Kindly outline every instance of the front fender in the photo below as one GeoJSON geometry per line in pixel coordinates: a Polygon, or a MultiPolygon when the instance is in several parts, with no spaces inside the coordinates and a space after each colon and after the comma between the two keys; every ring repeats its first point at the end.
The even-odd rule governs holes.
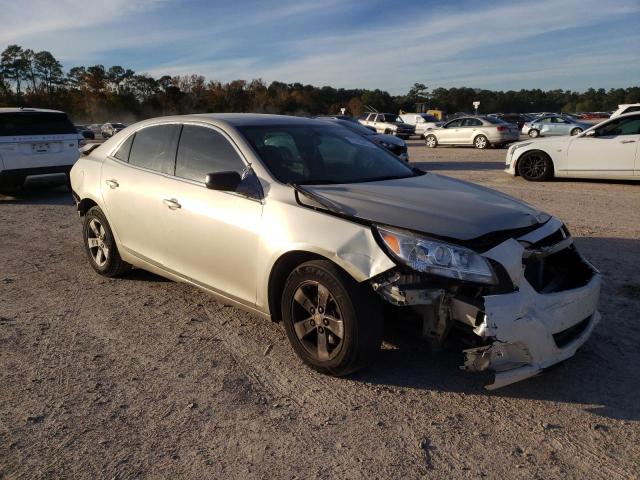
{"type": "Polygon", "coordinates": [[[343,269],[359,283],[395,267],[395,264],[377,243],[370,226],[350,221],[331,214],[284,202],[272,201],[266,203],[263,215],[264,232],[259,249],[257,272],[262,276],[258,279],[257,294],[258,308],[268,309],[268,287],[270,275],[278,259],[289,252],[305,252],[317,255],[332,261],[343,269]]]}

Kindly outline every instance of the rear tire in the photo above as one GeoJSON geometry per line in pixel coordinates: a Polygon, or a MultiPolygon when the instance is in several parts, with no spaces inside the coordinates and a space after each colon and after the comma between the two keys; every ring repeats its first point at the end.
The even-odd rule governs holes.
{"type": "Polygon", "coordinates": [[[518,159],[517,170],[519,175],[526,180],[531,181],[542,181],[550,179],[553,175],[553,163],[549,156],[545,153],[539,151],[525,152],[519,160],[518,159]]]}
{"type": "Polygon", "coordinates": [[[575,136],[583,132],[584,131],[580,128],[575,128],[571,130],[570,134],[571,136],[575,136]]]}
{"type": "Polygon", "coordinates": [[[120,256],[114,238],[112,231],[103,213],[99,207],[95,206],[88,211],[84,217],[83,230],[83,235],[85,250],[92,268],[101,275],[108,277],[118,276],[131,268],[129,264],[123,261],[120,256]]]}
{"type": "Polygon", "coordinates": [[[437,139],[434,134],[430,134],[425,137],[425,143],[428,148],[435,148],[439,145],[437,139]]]}
{"type": "Polygon", "coordinates": [[[378,353],[383,337],[383,318],[378,307],[378,300],[367,285],[357,283],[348,275],[331,262],[326,260],[314,260],[298,266],[289,276],[286,282],[281,300],[282,318],[287,335],[294,350],[304,363],[318,371],[336,376],[344,376],[363,368],[372,362],[378,353]]]}
{"type": "Polygon", "coordinates": [[[482,135],[479,135],[474,138],[474,144],[475,148],[480,149],[484,149],[489,148],[490,144],[486,136],[482,135]]]}

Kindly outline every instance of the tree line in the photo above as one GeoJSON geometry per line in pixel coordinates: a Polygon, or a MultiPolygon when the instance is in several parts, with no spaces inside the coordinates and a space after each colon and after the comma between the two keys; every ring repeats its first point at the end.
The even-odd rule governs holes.
{"type": "Polygon", "coordinates": [[[417,83],[404,95],[393,96],[382,90],[332,88],[274,81],[268,84],[259,79],[224,82],[206,79],[200,75],[169,76],[165,75],[158,78],[120,66],[106,67],[102,65],[76,66],[65,72],[61,63],[48,50],[39,52],[16,45],[9,45],[0,55],[0,106],[48,107],[66,111],[74,121],[90,123],[115,120],[128,122],[159,115],[211,112],[249,112],[303,115],[336,114],[344,107],[351,115],[360,115],[370,107],[386,112],[415,111],[417,104],[451,113],[473,111],[472,101],[481,101],[480,112],[517,112],[560,111],[569,112],[614,110],[619,103],[640,103],[640,86],[607,90],[590,88],[583,93],[560,89],[545,91],[539,89],[512,91],[496,91],[463,87],[459,88],[435,88],[430,90],[423,83],[417,83]]]}

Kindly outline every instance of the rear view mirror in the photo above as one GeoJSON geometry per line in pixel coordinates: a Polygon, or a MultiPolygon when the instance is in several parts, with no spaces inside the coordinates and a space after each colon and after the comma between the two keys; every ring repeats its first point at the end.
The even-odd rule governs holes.
{"type": "Polygon", "coordinates": [[[205,181],[206,188],[214,190],[232,192],[236,191],[242,180],[241,175],[235,171],[224,171],[222,172],[218,172],[207,174],[205,181]]]}

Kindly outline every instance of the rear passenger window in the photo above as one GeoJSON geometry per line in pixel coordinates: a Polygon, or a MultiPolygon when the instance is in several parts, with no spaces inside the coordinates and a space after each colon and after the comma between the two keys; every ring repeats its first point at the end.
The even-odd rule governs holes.
{"type": "Polygon", "coordinates": [[[114,154],[113,156],[118,159],[125,162],[129,162],[129,156],[131,148],[135,134],[133,134],[126,139],[114,154]]]}
{"type": "Polygon", "coordinates": [[[175,166],[175,160],[177,144],[181,126],[176,124],[169,124],[165,125],[159,125],[145,128],[136,132],[129,156],[129,163],[141,167],[167,174],[173,175],[175,166]]]}
{"type": "Polygon", "coordinates": [[[175,175],[179,177],[197,181],[204,182],[207,174],[224,171],[234,171],[241,172],[244,168],[244,163],[230,142],[221,134],[210,128],[189,125],[185,125],[181,134],[176,163],[175,175]]]}

